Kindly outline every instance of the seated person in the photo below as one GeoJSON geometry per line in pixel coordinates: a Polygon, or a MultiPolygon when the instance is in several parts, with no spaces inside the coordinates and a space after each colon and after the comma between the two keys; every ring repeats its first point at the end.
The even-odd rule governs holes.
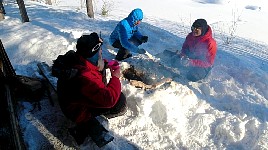
{"type": "Polygon", "coordinates": [[[197,19],[192,25],[191,30],[192,32],[188,34],[185,41],[179,54],[181,61],[181,65],[185,66],[188,71],[187,75],[187,79],[194,82],[202,79],[205,78],[212,68],[215,58],[217,50],[217,46],[216,42],[213,38],[212,36],[212,32],[211,28],[207,23],[205,19],[197,19]]]}

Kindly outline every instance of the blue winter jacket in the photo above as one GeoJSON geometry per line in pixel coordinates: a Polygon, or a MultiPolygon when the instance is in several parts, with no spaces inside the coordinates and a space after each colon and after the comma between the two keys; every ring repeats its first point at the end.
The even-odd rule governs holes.
{"type": "Polygon", "coordinates": [[[117,25],[114,30],[111,34],[109,40],[110,44],[112,45],[116,40],[120,40],[121,45],[128,50],[132,52],[137,53],[138,49],[139,48],[128,41],[133,36],[137,38],[137,39],[141,39],[142,35],[139,31],[137,26],[134,25],[136,22],[143,19],[143,13],[141,9],[137,8],[138,9],[134,9],[128,16],[128,17],[120,21],[117,25]]]}

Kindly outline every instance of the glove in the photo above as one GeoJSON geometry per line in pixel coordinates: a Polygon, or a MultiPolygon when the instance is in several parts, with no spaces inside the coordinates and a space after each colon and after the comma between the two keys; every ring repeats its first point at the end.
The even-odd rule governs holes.
{"type": "Polygon", "coordinates": [[[181,64],[186,67],[190,65],[190,59],[187,57],[181,57],[181,64]]]}
{"type": "Polygon", "coordinates": [[[114,60],[112,60],[108,62],[108,66],[112,69],[115,70],[119,68],[120,68],[118,61],[114,60]]]}
{"type": "Polygon", "coordinates": [[[145,54],[147,52],[142,48],[140,49],[139,49],[136,51],[140,54],[145,54]]]}
{"type": "Polygon", "coordinates": [[[142,36],[141,38],[141,42],[144,43],[146,43],[148,40],[148,36],[142,36]]]}

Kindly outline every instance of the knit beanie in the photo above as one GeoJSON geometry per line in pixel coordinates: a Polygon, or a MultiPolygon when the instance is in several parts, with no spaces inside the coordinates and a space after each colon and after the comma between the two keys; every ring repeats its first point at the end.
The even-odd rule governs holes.
{"type": "Polygon", "coordinates": [[[195,20],[195,21],[192,26],[196,28],[201,27],[202,29],[202,33],[201,34],[202,36],[205,35],[208,29],[207,21],[204,19],[199,19],[195,20]]]}
{"type": "Polygon", "coordinates": [[[81,56],[85,58],[89,58],[95,55],[98,51],[99,50],[92,52],[92,50],[97,44],[102,43],[102,40],[101,42],[97,33],[94,32],[89,35],[83,35],[77,40],[76,49],[77,49],[77,53],[81,55],[81,56]]]}

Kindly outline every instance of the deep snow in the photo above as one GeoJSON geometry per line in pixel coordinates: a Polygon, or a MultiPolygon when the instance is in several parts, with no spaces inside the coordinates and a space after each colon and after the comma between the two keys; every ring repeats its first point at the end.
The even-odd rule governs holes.
{"type": "MultiPolygon", "coordinates": [[[[17,5],[13,2],[6,2],[4,6],[7,12],[5,20],[0,22],[0,37],[17,74],[27,75],[33,77],[42,77],[38,72],[37,63],[44,61],[50,65],[57,56],[75,48],[76,39],[83,34],[100,31],[105,42],[103,47],[104,58],[113,59],[117,51],[108,44],[108,37],[118,21],[126,17],[133,8],[139,7],[143,9],[145,16],[140,28],[142,33],[149,36],[149,42],[141,46],[155,56],[154,60],[142,55],[137,55],[121,63],[122,71],[132,65],[139,70],[144,71],[148,78],[158,80],[170,77],[174,80],[169,84],[165,84],[153,90],[137,89],[122,77],[123,92],[127,95],[128,105],[128,112],[123,116],[109,120],[109,123],[102,121],[115,137],[114,141],[102,149],[268,149],[267,117],[268,113],[268,72],[268,60],[267,41],[265,28],[268,24],[264,17],[267,13],[265,2],[261,1],[196,1],[183,0],[179,3],[174,0],[160,1],[151,0],[145,1],[114,0],[113,11],[106,17],[99,15],[101,4],[100,0],[95,2],[99,7],[95,8],[95,19],[89,19],[86,15],[84,8],[80,9],[79,3],[70,3],[73,1],[60,1],[52,6],[30,1],[25,2],[30,21],[29,23],[21,23],[17,5]],[[189,82],[179,75],[181,70],[165,59],[161,52],[166,49],[175,50],[180,49],[185,37],[190,30],[191,23],[198,17],[204,17],[213,28],[214,36],[218,44],[218,51],[214,66],[209,77],[199,82],[189,82]],[[223,28],[228,27],[234,16],[229,13],[235,10],[239,10],[236,14],[242,14],[238,24],[235,37],[230,44],[226,44],[226,38],[230,36],[229,31],[223,28]]],[[[65,129],[72,124],[63,115],[57,106],[52,107],[46,97],[41,103],[42,111],[29,112],[34,106],[28,102],[21,102],[19,112],[20,123],[28,149],[70,149],[75,145],[65,129]]],[[[96,145],[89,140],[80,148],[85,149],[98,149],[96,145]]]]}

